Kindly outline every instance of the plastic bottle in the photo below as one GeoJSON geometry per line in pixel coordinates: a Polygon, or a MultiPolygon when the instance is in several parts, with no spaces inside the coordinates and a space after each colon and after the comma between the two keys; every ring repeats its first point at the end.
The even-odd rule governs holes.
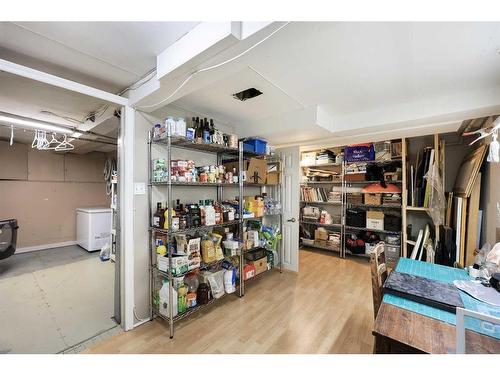
{"type": "MultiPolygon", "coordinates": [[[[168,280],[164,279],[163,284],[159,292],[159,301],[160,299],[159,310],[160,314],[166,317],[169,317],[169,297],[170,289],[168,280]]],[[[172,288],[173,294],[173,317],[177,316],[178,312],[178,295],[176,290],[172,288]]]]}
{"type": "Polygon", "coordinates": [[[226,270],[228,269],[224,270],[224,286],[225,292],[229,294],[235,292],[236,288],[235,287],[235,270],[233,269],[226,270]]]}
{"type": "Polygon", "coordinates": [[[210,225],[215,225],[216,223],[216,218],[214,206],[209,202],[211,201],[207,201],[206,203],[205,201],[205,225],[209,226],[210,225]]]}

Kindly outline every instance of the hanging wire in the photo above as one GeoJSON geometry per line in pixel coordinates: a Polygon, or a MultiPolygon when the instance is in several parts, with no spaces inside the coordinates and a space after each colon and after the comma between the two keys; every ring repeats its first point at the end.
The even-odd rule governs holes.
{"type": "Polygon", "coordinates": [[[189,75],[169,96],[157,103],[150,105],[141,106],[138,108],[144,109],[153,108],[158,106],[169,100],[171,98],[178,92],[196,75],[203,72],[218,68],[235,60],[241,57],[255,48],[267,40],[286,26],[291,22],[288,21],[270,34],[239,54],[229,59],[217,64],[204,68],[197,70],[189,75]]]}

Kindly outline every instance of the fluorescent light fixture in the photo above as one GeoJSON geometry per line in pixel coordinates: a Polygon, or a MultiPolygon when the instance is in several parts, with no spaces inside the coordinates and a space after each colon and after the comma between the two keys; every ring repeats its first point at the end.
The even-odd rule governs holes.
{"type": "Polygon", "coordinates": [[[81,133],[75,132],[76,128],[72,128],[47,122],[10,114],[4,112],[0,112],[0,123],[7,125],[13,125],[17,127],[32,129],[44,130],[44,131],[62,134],[69,134],[75,137],[78,137],[82,135],[81,133]]]}

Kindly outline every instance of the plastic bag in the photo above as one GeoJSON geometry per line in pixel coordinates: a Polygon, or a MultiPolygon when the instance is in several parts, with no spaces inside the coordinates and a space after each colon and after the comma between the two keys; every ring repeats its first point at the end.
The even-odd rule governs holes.
{"type": "Polygon", "coordinates": [[[213,297],[217,299],[222,297],[225,293],[224,280],[224,270],[221,270],[207,275],[207,280],[212,292],[213,297]]]}
{"type": "Polygon", "coordinates": [[[103,246],[100,251],[100,257],[101,261],[107,261],[111,258],[110,257],[111,248],[109,244],[107,244],[103,246]]]}
{"type": "Polygon", "coordinates": [[[444,220],[447,203],[446,200],[442,180],[435,162],[432,167],[424,177],[428,182],[430,187],[428,204],[429,210],[429,215],[432,219],[435,225],[439,226],[444,224],[444,220]]]}

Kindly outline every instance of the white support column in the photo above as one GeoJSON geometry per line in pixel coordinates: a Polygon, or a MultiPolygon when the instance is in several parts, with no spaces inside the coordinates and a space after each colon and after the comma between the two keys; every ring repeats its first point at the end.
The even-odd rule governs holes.
{"type": "Polygon", "coordinates": [[[122,326],[126,332],[134,328],[134,223],[134,196],[133,192],[134,178],[134,145],[135,123],[135,110],[128,106],[123,106],[121,114],[121,127],[119,143],[120,163],[120,174],[119,178],[120,194],[120,211],[121,229],[120,233],[121,253],[121,281],[121,304],[122,326]]]}

